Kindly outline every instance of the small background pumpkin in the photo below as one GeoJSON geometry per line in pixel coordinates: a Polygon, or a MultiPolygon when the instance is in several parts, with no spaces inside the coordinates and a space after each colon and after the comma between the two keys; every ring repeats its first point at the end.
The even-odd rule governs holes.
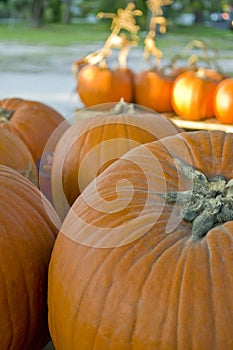
{"type": "Polygon", "coordinates": [[[133,72],[128,68],[121,68],[112,69],[106,66],[102,67],[95,65],[86,65],[81,68],[78,74],[77,89],[80,98],[84,105],[84,106],[88,107],[104,103],[113,102],[118,102],[122,98],[127,102],[133,102],[133,72]]]}
{"type": "Polygon", "coordinates": [[[213,102],[214,108],[214,112],[216,117],[221,123],[228,124],[232,124],[233,122],[233,78],[227,78],[220,82],[216,88],[214,97],[213,102]]]}
{"type": "Polygon", "coordinates": [[[173,84],[175,77],[171,75],[167,74],[161,69],[152,69],[143,71],[135,75],[134,82],[134,96],[135,103],[145,106],[154,110],[160,113],[167,112],[172,112],[173,108],[171,102],[171,96],[173,84]]]}
{"type": "Polygon", "coordinates": [[[201,68],[196,71],[188,71],[181,74],[176,78],[174,82],[172,91],[171,100],[173,108],[177,115],[184,119],[197,121],[200,120],[214,117],[214,110],[213,106],[214,92],[218,82],[217,80],[210,78],[205,75],[205,69],[201,68]]]}

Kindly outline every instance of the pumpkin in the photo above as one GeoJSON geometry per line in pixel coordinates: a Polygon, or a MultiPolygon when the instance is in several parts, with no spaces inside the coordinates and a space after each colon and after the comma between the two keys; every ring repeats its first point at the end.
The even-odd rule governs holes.
{"type": "Polygon", "coordinates": [[[49,267],[48,300],[50,333],[56,350],[124,349],[147,350],[155,349],[232,350],[233,338],[232,326],[233,320],[232,292],[233,288],[233,232],[232,209],[228,207],[232,200],[232,180],[233,174],[232,161],[233,135],[218,131],[195,131],[180,133],[160,140],[136,147],[111,165],[92,182],[77,199],[63,222],[54,246],[49,267]],[[195,213],[199,215],[196,225],[184,217],[195,213]],[[209,227],[209,222],[218,216],[220,221],[209,227]],[[224,222],[222,212],[228,213],[230,221],[224,222]],[[198,201],[200,197],[201,203],[202,211],[198,212],[198,201]],[[218,206],[218,200],[222,201],[222,206],[218,206]]]}
{"type": "Polygon", "coordinates": [[[233,122],[233,78],[227,78],[220,82],[216,88],[214,98],[213,105],[214,103],[214,112],[216,117],[221,123],[228,124],[232,124],[233,122]]]}
{"type": "Polygon", "coordinates": [[[81,68],[78,75],[77,88],[78,95],[85,106],[88,107],[104,103],[117,102],[122,98],[127,102],[133,102],[133,77],[134,73],[129,68],[125,68],[121,67],[120,68],[112,69],[106,66],[104,67],[93,65],[88,64],[81,68]]]}
{"type": "Polygon", "coordinates": [[[145,106],[154,110],[160,113],[167,112],[172,112],[173,108],[171,102],[171,95],[174,79],[175,81],[175,76],[167,74],[161,70],[152,69],[143,71],[135,75],[134,82],[134,96],[135,103],[145,106]]]}
{"type": "Polygon", "coordinates": [[[191,40],[186,46],[180,53],[173,56],[171,60],[171,64],[173,73],[179,74],[185,71],[190,70],[198,72],[201,69],[203,75],[208,78],[213,79],[217,81],[220,81],[224,79],[228,76],[219,66],[217,62],[218,60],[216,53],[216,51],[211,49],[207,47],[205,43],[199,40],[191,40]],[[187,60],[186,66],[185,64],[180,67],[175,68],[175,66],[179,60],[187,60]],[[209,55],[211,51],[213,51],[211,57],[209,55]],[[191,50],[195,49],[195,53],[191,50]],[[187,55],[189,51],[188,60],[187,55]]]}
{"type": "Polygon", "coordinates": [[[171,98],[171,102],[175,113],[183,119],[196,121],[200,120],[214,117],[213,103],[214,93],[216,87],[219,81],[210,78],[205,75],[205,69],[199,69],[196,71],[188,71],[181,74],[175,79],[172,91],[171,98]]]}
{"type": "Polygon", "coordinates": [[[223,72],[222,72],[219,70],[212,68],[210,68],[206,67],[205,69],[204,67],[204,72],[205,76],[209,78],[217,81],[218,82],[219,82],[227,78],[229,76],[223,72]]]}
{"type": "Polygon", "coordinates": [[[73,202],[80,194],[87,185],[100,173],[113,162],[120,157],[130,149],[140,144],[152,141],[182,131],[170,119],[138,106],[122,101],[116,104],[105,104],[95,110],[93,109],[85,111],[86,117],[82,118],[77,116],[83,115],[82,111],[78,112],[74,118],[76,121],[63,135],[60,139],[55,149],[54,154],[51,173],[52,196],[53,204],[62,219],[64,218],[73,202]]]}
{"type": "Polygon", "coordinates": [[[38,185],[38,174],[36,165],[32,156],[26,145],[24,143],[18,136],[12,133],[6,129],[0,128],[0,164],[10,167],[16,170],[20,173],[25,176],[36,185],[38,185]]]}
{"type": "Polygon", "coordinates": [[[55,211],[49,202],[31,182],[16,171],[6,166],[0,165],[0,211],[1,215],[0,236],[0,294],[1,316],[0,328],[1,350],[40,350],[46,345],[50,338],[48,330],[47,309],[47,286],[48,266],[53,245],[60,226],[60,221],[55,211]]]}
{"type": "Polygon", "coordinates": [[[27,100],[16,98],[7,98],[0,101],[0,127],[4,127],[9,129],[23,140],[32,154],[34,161],[38,164],[43,153],[46,143],[54,131],[59,128],[59,133],[57,132],[53,142],[55,148],[56,143],[63,132],[67,129],[69,125],[61,114],[50,107],[40,102],[27,100]]]}
{"type": "MultiPolygon", "coordinates": [[[[47,152],[53,152],[57,142],[65,130],[69,127],[69,123],[65,120],[63,116],[52,108],[38,101],[33,101],[17,98],[7,98],[0,101],[0,127],[6,128],[18,136],[26,145],[31,153],[39,172],[41,158],[48,141],[50,139],[49,148],[47,147],[47,152]]],[[[50,174],[45,176],[43,172],[39,176],[39,186],[42,192],[49,198],[51,198],[50,174]]]]}
{"type": "Polygon", "coordinates": [[[200,66],[196,66],[195,64],[193,65],[182,66],[176,67],[171,67],[171,74],[175,77],[177,77],[182,73],[189,71],[197,72],[201,70],[202,70],[202,74],[207,78],[215,80],[218,82],[222,80],[227,78],[228,76],[227,74],[216,68],[212,68],[208,66],[207,67],[202,65],[200,66]]]}

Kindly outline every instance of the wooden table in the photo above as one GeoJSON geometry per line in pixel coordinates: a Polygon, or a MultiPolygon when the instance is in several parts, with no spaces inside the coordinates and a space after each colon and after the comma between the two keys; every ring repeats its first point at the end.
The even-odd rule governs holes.
{"type": "Polygon", "coordinates": [[[192,121],[181,119],[180,117],[176,116],[170,116],[170,119],[179,127],[186,130],[218,130],[223,131],[229,133],[233,133],[233,125],[229,124],[223,124],[219,122],[218,122],[216,118],[207,119],[202,121],[192,121]]]}

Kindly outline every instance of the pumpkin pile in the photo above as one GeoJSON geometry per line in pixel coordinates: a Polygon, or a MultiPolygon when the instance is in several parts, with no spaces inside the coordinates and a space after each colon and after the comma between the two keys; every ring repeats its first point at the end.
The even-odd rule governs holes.
{"type": "MultiPolygon", "coordinates": [[[[0,338],[1,350],[42,350],[51,340],[56,350],[131,350],[186,350],[232,350],[233,338],[233,305],[232,301],[233,277],[233,170],[232,164],[233,134],[220,131],[197,131],[187,132],[178,127],[169,115],[175,113],[184,119],[197,121],[215,116],[221,123],[233,123],[233,78],[224,75],[220,70],[197,65],[198,57],[189,56],[189,65],[175,68],[176,58],[167,66],[159,67],[163,54],[155,45],[156,25],[160,26],[160,33],[166,33],[166,21],[161,12],[161,1],[149,0],[147,4],[152,13],[149,32],[145,39],[144,59],[149,60],[153,56],[155,61],[152,69],[135,73],[127,67],[126,60],[130,47],[138,44],[138,28],[134,17],[142,14],[131,2],[115,14],[98,13],[99,18],[108,17],[113,19],[112,31],[103,48],[75,62],[72,68],[78,82],[77,91],[86,108],[74,113],[71,124],[61,114],[43,103],[16,98],[7,98],[0,101],[0,204],[1,210],[0,241],[0,303],[1,307],[0,338]],[[119,48],[119,68],[111,69],[106,62],[114,48],[119,48]]],[[[203,50],[204,59],[208,61],[203,43],[193,42],[203,50]]]]}
{"type": "MultiPolygon", "coordinates": [[[[102,48],[72,63],[72,71],[75,77],[77,94],[84,106],[88,107],[109,102],[117,102],[122,98],[126,101],[147,107],[157,112],[179,117],[185,120],[199,121],[214,118],[222,124],[233,124],[232,109],[233,92],[232,85],[233,78],[223,72],[217,62],[216,53],[199,40],[191,40],[178,55],[174,55],[168,64],[162,64],[163,53],[156,45],[155,38],[159,27],[159,33],[163,35],[166,31],[166,19],[162,15],[161,2],[156,0],[148,0],[147,4],[151,14],[148,32],[144,40],[143,60],[150,64],[150,68],[139,71],[133,71],[127,64],[128,53],[132,46],[138,45],[141,36],[137,35],[140,28],[136,23],[135,16],[142,16],[142,11],[135,9],[135,3],[129,3],[125,9],[119,9],[116,14],[112,13],[98,13],[97,18],[112,18],[111,32],[102,48]],[[114,64],[111,60],[114,48],[119,50],[117,66],[113,68],[114,64]],[[221,88],[222,93],[217,93],[219,83],[227,88],[221,88]],[[186,63],[176,67],[179,60],[186,63]],[[193,49],[199,49],[199,54],[194,53],[193,49]],[[226,103],[225,98],[231,102],[226,103]]],[[[168,6],[172,1],[162,3],[168,6]]]]}
{"type": "MultiPolygon", "coordinates": [[[[51,170],[52,204],[22,171],[26,165],[15,165],[12,155],[12,164],[0,165],[0,188],[2,221],[1,238],[1,277],[0,300],[2,307],[0,334],[2,349],[41,350],[51,338],[56,350],[129,349],[180,349],[231,350],[233,341],[232,334],[233,309],[231,299],[233,260],[231,252],[233,248],[233,172],[231,157],[233,134],[217,131],[186,132],[178,128],[171,119],[146,108],[122,101],[118,103],[106,104],[77,113],[72,124],[61,121],[46,140],[40,162],[51,170]],[[43,163],[44,156],[50,154],[48,164],[43,163]]],[[[12,132],[9,120],[3,123],[2,139],[23,153],[27,146],[19,148],[24,140],[12,132]]],[[[28,148],[23,162],[32,164],[30,169],[36,169],[39,182],[41,174],[28,148]]],[[[25,125],[19,122],[18,131],[25,125]]],[[[42,132],[35,126],[35,134],[42,132]]]]}
{"type": "Polygon", "coordinates": [[[13,98],[7,98],[0,101],[1,108],[0,133],[0,174],[2,226],[0,233],[2,242],[1,249],[1,269],[2,281],[0,291],[0,300],[3,312],[0,328],[1,349],[40,350],[50,341],[50,333],[48,327],[47,289],[48,283],[48,269],[53,246],[61,224],[73,203],[90,182],[124,154],[136,146],[182,132],[169,118],[155,113],[151,110],[121,101],[115,104],[105,104],[99,107],[99,112],[94,109],[84,111],[87,115],[83,117],[78,112],[72,125],[67,122],[58,112],[40,102],[13,98]],[[69,208],[62,209],[68,199],[69,208]],[[62,176],[58,177],[61,169],[62,176]],[[61,196],[65,193],[65,199],[61,196]]]}
{"type": "Polygon", "coordinates": [[[16,98],[7,98],[0,101],[0,190],[1,224],[0,237],[1,241],[0,250],[0,302],[1,308],[0,339],[1,349],[40,350],[47,344],[50,339],[48,327],[47,289],[48,281],[48,267],[52,250],[61,222],[51,203],[51,196],[50,169],[46,175],[46,184],[44,175],[40,170],[44,150],[46,145],[52,153],[59,138],[69,125],[62,115],[50,107],[37,101],[27,100],[16,98]]]}

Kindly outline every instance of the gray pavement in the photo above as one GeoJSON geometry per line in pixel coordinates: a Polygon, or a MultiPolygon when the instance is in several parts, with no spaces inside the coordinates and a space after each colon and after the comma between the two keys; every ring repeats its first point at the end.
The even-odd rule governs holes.
{"type": "MultiPolygon", "coordinates": [[[[76,86],[76,81],[71,72],[71,66],[74,61],[100,48],[103,43],[98,43],[94,45],[76,45],[68,47],[53,47],[26,45],[19,45],[16,43],[0,43],[0,75],[1,79],[0,94],[0,99],[12,97],[20,97],[25,99],[36,100],[45,103],[58,111],[66,118],[71,117],[75,110],[84,107],[75,90],[76,86]]],[[[128,66],[136,72],[149,68],[149,64],[142,59],[142,49],[137,47],[133,47],[130,52],[128,58],[128,66]]],[[[221,66],[224,70],[233,72],[233,68],[232,51],[226,51],[224,54],[224,59],[219,62],[221,66]]],[[[117,51],[113,52],[110,64],[113,66],[117,64],[117,51]]],[[[172,54],[179,52],[181,48],[177,47],[172,47],[172,54]]],[[[164,57],[169,57],[168,53],[164,51],[164,57]]],[[[166,64],[166,59],[163,57],[163,63],[166,64]]]]}

